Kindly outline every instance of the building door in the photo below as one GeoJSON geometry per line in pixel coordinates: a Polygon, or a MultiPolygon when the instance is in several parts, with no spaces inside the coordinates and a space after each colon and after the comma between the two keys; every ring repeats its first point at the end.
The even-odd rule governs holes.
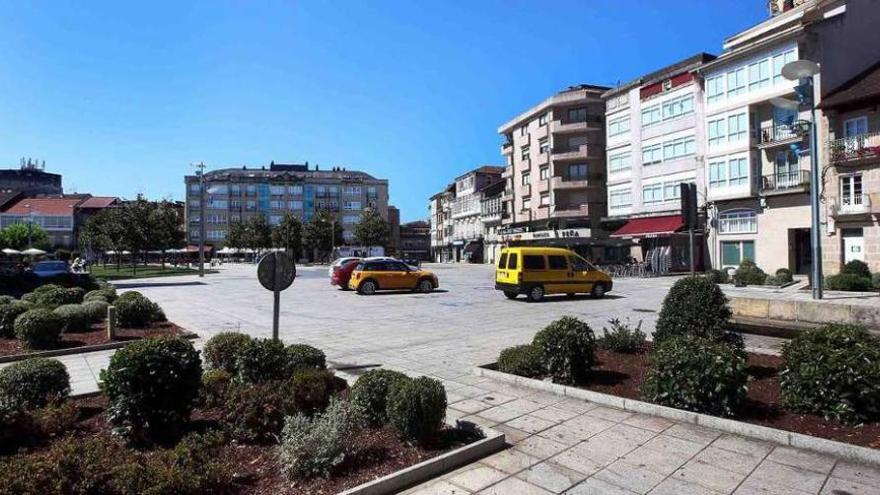
{"type": "Polygon", "coordinates": [[[854,260],[865,261],[864,250],[864,243],[863,228],[847,228],[842,230],[842,239],[843,263],[847,263],[854,260]]]}
{"type": "Polygon", "coordinates": [[[793,273],[806,275],[810,273],[812,264],[812,255],[810,233],[811,229],[789,229],[789,235],[790,253],[793,253],[793,257],[790,261],[793,265],[793,273]]]}

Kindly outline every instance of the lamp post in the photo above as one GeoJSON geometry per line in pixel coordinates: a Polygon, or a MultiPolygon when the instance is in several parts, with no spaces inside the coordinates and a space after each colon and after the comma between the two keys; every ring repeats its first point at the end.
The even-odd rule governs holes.
{"type": "Polygon", "coordinates": [[[809,107],[811,113],[810,124],[810,162],[811,182],[810,193],[811,215],[812,299],[823,299],[823,287],[822,258],[820,224],[820,205],[819,201],[820,189],[820,169],[818,161],[818,145],[817,126],[814,96],[814,85],[815,77],[820,71],[818,64],[809,60],[798,60],[786,64],[781,71],[782,76],[789,80],[799,81],[795,89],[799,105],[809,107]]]}
{"type": "Polygon", "coordinates": [[[199,240],[198,244],[199,254],[199,278],[204,277],[205,273],[204,268],[204,241],[206,233],[205,230],[205,216],[206,212],[205,207],[205,187],[204,172],[205,166],[203,162],[190,164],[196,168],[196,174],[199,179],[199,201],[200,205],[199,218],[199,240]]]}

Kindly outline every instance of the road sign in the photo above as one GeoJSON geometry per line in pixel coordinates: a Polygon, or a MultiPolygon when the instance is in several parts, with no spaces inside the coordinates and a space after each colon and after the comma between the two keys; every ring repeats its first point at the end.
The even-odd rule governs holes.
{"type": "Polygon", "coordinates": [[[279,340],[280,292],[288,288],[293,282],[296,276],[296,270],[295,265],[285,252],[278,251],[269,253],[262,257],[258,265],[258,279],[261,285],[268,290],[273,291],[273,340],[279,340]]]}

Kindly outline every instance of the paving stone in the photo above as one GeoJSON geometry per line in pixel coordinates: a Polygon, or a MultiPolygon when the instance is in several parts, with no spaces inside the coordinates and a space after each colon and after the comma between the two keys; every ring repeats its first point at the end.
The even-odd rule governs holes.
{"type": "Polygon", "coordinates": [[[538,433],[538,436],[549,439],[554,441],[571,445],[577,444],[591,436],[586,434],[581,430],[567,424],[560,424],[538,433]]]}
{"type": "Polygon", "coordinates": [[[664,435],[668,435],[687,440],[704,445],[710,444],[720,436],[719,431],[684,423],[678,423],[664,431],[664,435]]]}
{"type": "Polygon", "coordinates": [[[614,426],[615,426],[615,422],[595,417],[585,415],[581,415],[565,422],[561,424],[575,429],[579,431],[584,439],[589,438],[614,426]]]}
{"type": "Polygon", "coordinates": [[[431,483],[403,492],[403,495],[468,495],[472,493],[465,489],[443,480],[431,483]]]}
{"type": "Polygon", "coordinates": [[[872,486],[880,486],[880,467],[875,466],[871,466],[843,461],[839,461],[832,472],[832,477],[844,479],[872,486]]]}
{"type": "Polygon", "coordinates": [[[824,474],[830,473],[835,464],[836,459],[831,457],[807,451],[787,447],[779,446],[774,449],[767,457],[767,459],[778,463],[824,474]]]}
{"type": "Polygon", "coordinates": [[[845,479],[830,477],[827,481],[821,492],[822,495],[880,495],[880,485],[868,485],[845,479]]]}
{"type": "Polygon", "coordinates": [[[544,407],[544,405],[540,403],[525,399],[519,398],[504,404],[504,407],[512,410],[517,411],[522,414],[527,414],[544,407]]]}
{"type": "Polygon", "coordinates": [[[549,461],[532,466],[517,474],[516,477],[555,493],[559,493],[571,487],[577,483],[585,479],[586,475],[549,461]]]}
{"type": "Polygon", "coordinates": [[[777,485],[813,493],[818,493],[824,482],[827,476],[815,472],[800,468],[777,463],[770,461],[763,461],[755,470],[750,477],[766,482],[772,485],[777,485]]]}
{"type": "Polygon", "coordinates": [[[711,446],[709,446],[697,454],[694,458],[695,461],[703,462],[726,470],[745,475],[749,475],[761,461],[760,458],[711,446]]]}
{"type": "Polygon", "coordinates": [[[624,424],[656,432],[662,432],[676,423],[672,421],[664,418],[646,415],[644,414],[634,414],[623,421],[624,424]]]}
{"type": "Polygon", "coordinates": [[[505,480],[495,485],[489,487],[479,492],[480,495],[510,495],[514,494],[521,495],[548,495],[553,493],[542,488],[517,478],[513,477],[505,480]]]}
{"type": "Polygon", "coordinates": [[[458,420],[465,422],[469,422],[483,428],[495,428],[493,427],[498,424],[496,422],[478,415],[469,415],[461,418],[458,420]]]}
{"type": "Polygon", "coordinates": [[[592,477],[619,487],[621,487],[636,493],[645,494],[661,482],[666,476],[629,463],[624,460],[618,460],[597,473],[592,477]]]}
{"type": "Polygon", "coordinates": [[[509,474],[514,474],[535,464],[541,461],[541,459],[513,449],[508,449],[491,455],[479,461],[494,468],[505,472],[509,474]]]}
{"type": "Polygon", "coordinates": [[[753,477],[748,477],[736,490],[733,495],[806,495],[808,494],[815,495],[816,492],[808,492],[780,485],[773,484],[765,480],[758,479],[753,477]]]}
{"type": "Polygon", "coordinates": [[[569,448],[569,445],[544,438],[540,436],[532,436],[516,444],[514,448],[530,455],[545,459],[553,456],[560,452],[569,448]]]}
{"type": "Polygon", "coordinates": [[[466,399],[450,404],[449,407],[450,407],[468,414],[474,414],[493,407],[493,406],[477,399],[466,399]]]}
{"type": "Polygon", "coordinates": [[[679,456],[691,457],[704,448],[704,446],[698,443],[671,436],[661,433],[645,443],[646,447],[679,456]]]}
{"type": "Polygon", "coordinates": [[[578,399],[571,398],[567,398],[555,404],[558,407],[582,414],[599,406],[594,403],[578,399]]]}
{"type": "Polygon", "coordinates": [[[495,430],[504,433],[506,442],[509,444],[517,444],[532,436],[532,434],[509,426],[504,424],[499,424],[492,427],[495,430]]]}
{"type": "Polygon", "coordinates": [[[506,395],[502,393],[496,393],[490,391],[490,392],[478,395],[479,396],[474,397],[475,399],[483,402],[489,405],[489,407],[506,404],[512,401],[516,400],[516,397],[511,395],[506,395]]]}
{"type": "Polygon", "coordinates": [[[723,495],[722,492],[718,492],[709,489],[704,486],[694,483],[672,477],[666,479],[649,492],[650,495],[723,495]]]}
{"type": "Polygon", "coordinates": [[[467,489],[473,492],[480,490],[507,477],[508,474],[484,464],[477,463],[469,466],[453,474],[448,480],[449,482],[467,489]]]}
{"type": "Polygon", "coordinates": [[[685,466],[674,473],[673,477],[685,481],[698,484],[706,487],[710,489],[724,493],[731,493],[747,476],[747,474],[736,473],[702,461],[694,460],[688,462],[685,466]]]}
{"type": "Polygon", "coordinates": [[[549,406],[544,408],[536,410],[530,413],[532,415],[547,420],[552,421],[556,423],[560,423],[578,416],[578,413],[556,406],[549,406]]]}
{"type": "Polygon", "coordinates": [[[589,457],[586,452],[576,447],[564,451],[551,458],[550,461],[583,474],[589,476],[602,469],[606,464],[598,462],[589,457]]]}
{"type": "Polygon", "coordinates": [[[523,413],[506,407],[502,405],[490,408],[480,412],[478,416],[498,423],[505,423],[513,419],[523,415],[523,413]]]}
{"type": "Polygon", "coordinates": [[[659,450],[650,447],[646,444],[625,455],[622,459],[630,463],[666,476],[670,475],[687,463],[691,456],[666,450],[659,450]]]}
{"type": "Polygon", "coordinates": [[[722,434],[719,438],[714,441],[712,445],[719,448],[757,457],[763,458],[776,446],[770,443],[729,434],[722,434]]]}
{"type": "Polygon", "coordinates": [[[505,423],[510,426],[521,430],[529,432],[534,434],[552,427],[556,425],[554,422],[539,418],[530,414],[526,414],[505,423]]]}
{"type": "Polygon", "coordinates": [[[586,412],[585,414],[591,416],[615,422],[621,422],[634,415],[633,413],[619,409],[602,406],[598,406],[586,412]]]}
{"type": "Polygon", "coordinates": [[[588,478],[588,479],[569,490],[563,493],[570,495],[632,495],[636,493],[595,478],[588,478]]]}

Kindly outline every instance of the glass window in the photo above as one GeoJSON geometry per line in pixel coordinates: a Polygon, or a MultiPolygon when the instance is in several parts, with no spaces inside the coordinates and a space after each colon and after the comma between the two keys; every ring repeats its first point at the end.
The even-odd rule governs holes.
{"type": "Polygon", "coordinates": [[[738,114],[729,116],[727,120],[728,134],[728,138],[730,142],[735,142],[746,139],[747,135],[747,121],[745,112],[738,114]]]}
{"type": "Polygon", "coordinates": [[[706,84],[707,102],[711,104],[720,101],[724,98],[724,76],[717,76],[706,79],[706,84]]]}
{"type": "Polygon", "coordinates": [[[748,175],[747,158],[740,158],[738,159],[733,159],[729,160],[729,186],[743,185],[747,183],[748,179],[748,175]]]}
{"type": "Polygon", "coordinates": [[[548,258],[548,263],[549,269],[554,270],[568,270],[568,265],[565,256],[555,255],[549,255],[548,258]]]}
{"type": "Polygon", "coordinates": [[[646,108],[642,110],[641,114],[642,126],[645,127],[661,122],[661,109],[659,104],[646,108]]]}
{"type": "Polygon", "coordinates": [[[545,114],[540,115],[538,120],[539,126],[545,126],[547,123],[548,114],[547,113],[543,113],[545,114]]]}
{"type": "Polygon", "coordinates": [[[709,162],[709,184],[710,188],[718,188],[727,186],[727,176],[726,163],[722,161],[717,162],[709,162]]]}
{"type": "Polygon", "coordinates": [[[549,178],[549,166],[544,166],[540,168],[539,173],[540,180],[545,180],[549,178]]]}
{"type": "Polygon", "coordinates": [[[748,66],[749,87],[749,91],[754,91],[763,88],[768,87],[770,83],[770,59],[763,59],[763,60],[753,63],[748,66]]]}
{"type": "Polygon", "coordinates": [[[586,271],[590,269],[590,265],[584,260],[578,257],[570,256],[569,259],[571,266],[572,270],[577,271],[586,271]]]}
{"type": "Polygon", "coordinates": [[[545,260],[544,256],[540,255],[524,255],[523,260],[523,268],[526,270],[542,270],[546,269],[545,260]]]}
{"type": "Polygon", "coordinates": [[[539,141],[539,153],[545,153],[549,152],[549,142],[548,138],[541,138],[539,141]]]}
{"type": "Polygon", "coordinates": [[[693,95],[688,95],[665,102],[662,107],[663,120],[667,120],[677,118],[689,114],[693,112],[693,95]]]}
{"type": "Polygon", "coordinates": [[[575,108],[573,109],[568,109],[567,114],[567,118],[568,122],[584,122],[587,118],[587,108],[575,108]]]}
{"type": "Polygon", "coordinates": [[[503,269],[507,268],[507,257],[508,257],[507,253],[502,253],[499,258],[498,263],[498,268],[503,269]]]}
{"type": "Polygon", "coordinates": [[[643,203],[647,204],[661,202],[663,201],[662,194],[662,184],[655,184],[643,186],[642,190],[643,194],[643,203]]]}
{"type": "Polygon", "coordinates": [[[793,49],[774,55],[772,59],[773,61],[773,85],[779,84],[785,81],[785,78],[782,76],[781,71],[786,64],[795,60],[795,50],[793,49]]]}
{"type": "Polygon", "coordinates": [[[609,172],[615,172],[627,170],[631,168],[631,153],[625,153],[623,154],[613,155],[609,157],[609,172]]]}
{"type": "Polygon", "coordinates": [[[632,200],[632,192],[628,189],[623,190],[611,191],[609,194],[609,201],[611,208],[623,208],[631,206],[632,200]]]}
{"type": "Polygon", "coordinates": [[[629,117],[622,117],[608,122],[608,136],[613,136],[622,134],[628,132],[630,128],[630,124],[629,117]]]}
{"type": "Polygon", "coordinates": [[[540,198],[540,205],[543,206],[549,206],[550,202],[550,198],[549,193],[541,193],[540,198]]]}
{"type": "Polygon", "coordinates": [[[587,178],[589,172],[589,168],[588,164],[573,164],[568,167],[568,178],[571,180],[581,180],[587,178]]]}
{"type": "Polygon", "coordinates": [[[660,143],[642,149],[642,165],[646,166],[662,162],[662,147],[660,143]]]}
{"type": "Polygon", "coordinates": [[[727,93],[728,97],[733,97],[745,93],[746,87],[746,69],[742,67],[727,73],[727,93]]]}
{"type": "Polygon", "coordinates": [[[517,269],[518,267],[518,256],[516,253],[512,253],[509,255],[507,268],[513,270],[517,269]]]}
{"type": "Polygon", "coordinates": [[[526,145],[521,147],[521,159],[523,160],[527,160],[529,159],[530,145],[526,145]]]}
{"type": "Polygon", "coordinates": [[[757,233],[757,216],[755,210],[734,210],[722,213],[719,217],[719,226],[718,231],[723,234],[734,233],[757,233]]]}
{"type": "Polygon", "coordinates": [[[719,146],[725,142],[726,138],[726,128],[724,119],[716,119],[708,122],[708,143],[710,147],[719,146]]]}
{"type": "Polygon", "coordinates": [[[530,183],[530,173],[523,173],[521,177],[521,184],[524,185],[529,185],[530,183]]]}

